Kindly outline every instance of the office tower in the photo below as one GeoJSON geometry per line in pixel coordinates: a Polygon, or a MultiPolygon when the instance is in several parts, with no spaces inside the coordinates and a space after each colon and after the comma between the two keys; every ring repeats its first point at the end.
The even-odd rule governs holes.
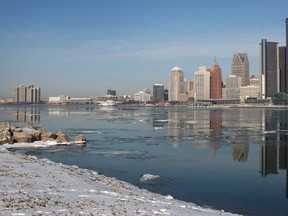
{"type": "Polygon", "coordinates": [[[169,77],[169,98],[168,98],[170,102],[177,102],[181,101],[181,95],[185,94],[185,90],[184,75],[182,69],[178,67],[174,67],[170,72],[169,77]]]}
{"type": "Polygon", "coordinates": [[[198,71],[195,72],[194,81],[194,93],[195,95],[194,100],[196,101],[200,99],[210,99],[210,73],[206,68],[205,66],[199,66],[199,67],[198,71]]]}
{"type": "Polygon", "coordinates": [[[262,39],[260,45],[259,43],[260,51],[260,92],[261,98],[265,98],[272,97],[275,93],[279,92],[279,65],[278,46],[278,42],[269,42],[265,39],[262,39]]]}
{"type": "MultiPolygon", "coordinates": [[[[286,72],[288,75],[288,51],[287,53],[288,45],[288,18],[286,18],[286,72]]],[[[288,86],[288,83],[287,84],[288,86]]],[[[288,87],[287,88],[288,90],[288,87]]]]}
{"type": "Polygon", "coordinates": [[[235,76],[241,77],[241,86],[245,86],[249,85],[249,64],[248,57],[247,53],[235,53],[232,62],[232,75],[237,75],[235,76]]]}
{"type": "Polygon", "coordinates": [[[35,87],[32,85],[24,86],[26,85],[21,85],[19,86],[14,88],[13,92],[14,102],[19,103],[39,103],[41,100],[41,88],[37,87],[35,87]]]}
{"type": "Polygon", "coordinates": [[[169,91],[170,90],[166,89],[164,91],[164,101],[168,101],[169,99],[169,91]]]}
{"type": "Polygon", "coordinates": [[[211,89],[210,95],[211,99],[221,99],[222,97],[222,72],[221,68],[217,62],[216,63],[216,58],[215,58],[214,62],[211,67],[211,71],[210,72],[211,78],[210,82],[211,86],[210,91],[211,89]]]}
{"type": "Polygon", "coordinates": [[[116,90],[107,89],[109,90],[107,90],[107,95],[117,96],[116,95],[116,90]]]}
{"type": "Polygon", "coordinates": [[[164,100],[164,85],[162,84],[154,84],[153,87],[153,97],[154,101],[160,101],[164,100]]]}
{"type": "Polygon", "coordinates": [[[286,47],[279,47],[279,78],[280,88],[280,92],[287,93],[288,93],[288,77],[286,69],[286,47]]]}
{"type": "Polygon", "coordinates": [[[242,81],[241,82],[241,77],[239,77],[235,75],[229,75],[226,80],[226,89],[225,87],[226,95],[226,99],[239,99],[240,97],[240,88],[242,81]]]}

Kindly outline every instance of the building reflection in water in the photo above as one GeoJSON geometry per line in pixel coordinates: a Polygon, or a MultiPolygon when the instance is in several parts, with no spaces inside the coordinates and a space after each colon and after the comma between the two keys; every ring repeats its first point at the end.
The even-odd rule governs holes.
{"type": "Polygon", "coordinates": [[[267,111],[265,116],[263,116],[263,131],[264,131],[259,148],[259,171],[262,177],[266,177],[273,174],[278,174],[280,170],[286,170],[286,198],[288,198],[288,174],[287,170],[288,166],[288,151],[287,147],[288,133],[287,134],[288,128],[288,116],[287,112],[267,111]]]}
{"type": "MultiPolygon", "coordinates": [[[[168,110],[168,135],[170,138],[170,144],[177,148],[181,143],[184,136],[191,135],[194,139],[195,144],[202,148],[210,148],[213,152],[215,157],[223,142],[223,137],[227,136],[231,147],[232,159],[237,162],[247,162],[249,155],[249,145],[252,141],[254,132],[262,134],[259,141],[259,171],[261,176],[265,177],[272,174],[278,174],[279,170],[287,170],[288,164],[288,113],[284,111],[271,110],[265,109],[254,111],[247,109],[237,109],[226,111],[222,109],[201,110],[182,110],[180,113],[179,110],[168,110]]],[[[156,125],[161,127],[163,125],[156,125]]]]}
{"type": "Polygon", "coordinates": [[[212,150],[214,154],[214,158],[215,157],[217,152],[220,147],[221,143],[222,129],[222,110],[216,109],[218,110],[211,110],[210,113],[210,137],[213,137],[213,142],[210,143],[210,147],[212,150]]]}
{"type": "Polygon", "coordinates": [[[17,107],[15,112],[12,113],[12,120],[21,123],[28,123],[26,124],[40,123],[40,108],[36,106],[27,106],[29,107],[24,106],[22,107],[17,107]]]}
{"type": "Polygon", "coordinates": [[[183,137],[184,133],[184,128],[181,128],[181,124],[182,126],[184,122],[184,119],[187,119],[187,112],[180,112],[172,110],[171,109],[168,113],[168,120],[169,118],[168,125],[168,135],[170,139],[170,142],[173,147],[178,147],[181,143],[181,138],[183,137]]]}

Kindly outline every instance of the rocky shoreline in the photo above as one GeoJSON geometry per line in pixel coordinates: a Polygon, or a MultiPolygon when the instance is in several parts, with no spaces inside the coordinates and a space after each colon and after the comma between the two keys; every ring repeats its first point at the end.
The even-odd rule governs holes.
{"type": "MultiPolygon", "coordinates": [[[[21,127],[12,126],[9,122],[0,122],[0,145],[4,144],[25,143],[31,143],[39,141],[45,142],[50,141],[54,141],[58,143],[59,144],[63,143],[67,143],[71,141],[69,137],[67,135],[60,131],[57,133],[51,132],[44,128],[40,127],[35,127],[31,126],[21,127]]],[[[74,141],[75,143],[84,144],[86,143],[86,139],[84,135],[82,134],[78,134],[80,135],[76,136],[74,141]]]]}

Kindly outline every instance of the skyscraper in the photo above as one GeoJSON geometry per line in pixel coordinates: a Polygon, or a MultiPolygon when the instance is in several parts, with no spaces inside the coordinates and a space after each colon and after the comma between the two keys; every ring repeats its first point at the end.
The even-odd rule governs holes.
{"type": "MultiPolygon", "coordinates": [[[[287,53],[288,45],[288,18],[286,18],[286,73],[288,73],[288,51],[287,53]]],[[[288,83],[286,83],[287,84],[288,86],[288,83]]],[[[287,88],[288,90],[288,87],[287,88]]]]}
{"type": "Polygon", "coordinates": [[[226,95],[226,99],[239,99],[240,97],[240,88],[242,81],[241,82],[241,77],[234,75],[229,75],[226,80],[226,89],[225,87],[226,95]]]}
{"type": "Polygon", "coordinates": [[[286,47],[279,47],[279,74],[280,92],[287,93],[288,93],[288,77],[286,67],[286,47]]]}
{"type": "Polygon", "coordinates": [[[247,53],[235,53],[233,57],[232,64],[232,75],[237,75],[235,76],[241,77],[241,86],[245,86],[249,85],[249,64],[248,57],[247,53]]]}
{"type": "Polygon", "coordinates": [[[153,87],[153,100],[156,101],[160,101],[164,100],[164,85],[162,84],[154,84],[153,87]]]}
{"type": "Polygon", "coordinates": [[[262,98],[266,98],[271,97],[280,90],[279,87],[280,87],[279,80],[279,63],[278,42],[267,42],[267,40],[266,39],[262,39],[260,45],[259,43],[260,51],[260,97],[262,98]]]}
{"type": "Polygon", "coordinates": [[[211,99],[221,99],[222,97],[222,72],[221,68],[217,62],[216,61],[216,57],[214,61],[214,62],[211,67],[210,76],[211,74],[210,83],[211,87],[210,88],[210,95],[211,99]]]}
{"type": "Polygon", "coordinates": [[[181,101],[181,95],[185,94],[185,90],[184,75],[182,69],[176,66],[170,71],[169,78],[169,96],[168,98],[170,102],[174,102],[181,101]]]}
{"type": "Polygon", "coordinates": [[[205,66],[199,66],[199,67],[198,71],[195,72],[194,81],[194,90],[195,98],[194,98],[196,101],[200,99],[210,99],[210,73],[206,68],[205,66]]]}

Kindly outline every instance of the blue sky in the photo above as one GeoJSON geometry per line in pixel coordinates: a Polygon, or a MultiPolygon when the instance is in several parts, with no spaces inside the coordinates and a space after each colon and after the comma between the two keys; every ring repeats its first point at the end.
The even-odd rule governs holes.
{"type": "Polygon", "coordinates": [[[288,0],[261,1],[244,0],[240,1],[222,0],[204,0],[200,1],[188,0],[53,0],[0,0],[0,98],[12,97],[12,88],[21,84],[33,84],[42,88],[42,95],[44,99],[62,94],[74,97],[105,95],[108,88],[117,90],[117,95],[132,94],[147,87],[151,89],[154,83],[163,83],[167,88],[169,72],[175,66],[181,67],[187,80],[192,80],[195,72],[201,64],[210,67],[215,56],[222,69],[224,83],[231,70],[231,63],[234,52],[247,52],[250,63],[250,74],[258,75],[259,50],[258,45],[262,38],[278,42],[280,46],[285,46],[285,19],[288,15],[288,0]]]}

